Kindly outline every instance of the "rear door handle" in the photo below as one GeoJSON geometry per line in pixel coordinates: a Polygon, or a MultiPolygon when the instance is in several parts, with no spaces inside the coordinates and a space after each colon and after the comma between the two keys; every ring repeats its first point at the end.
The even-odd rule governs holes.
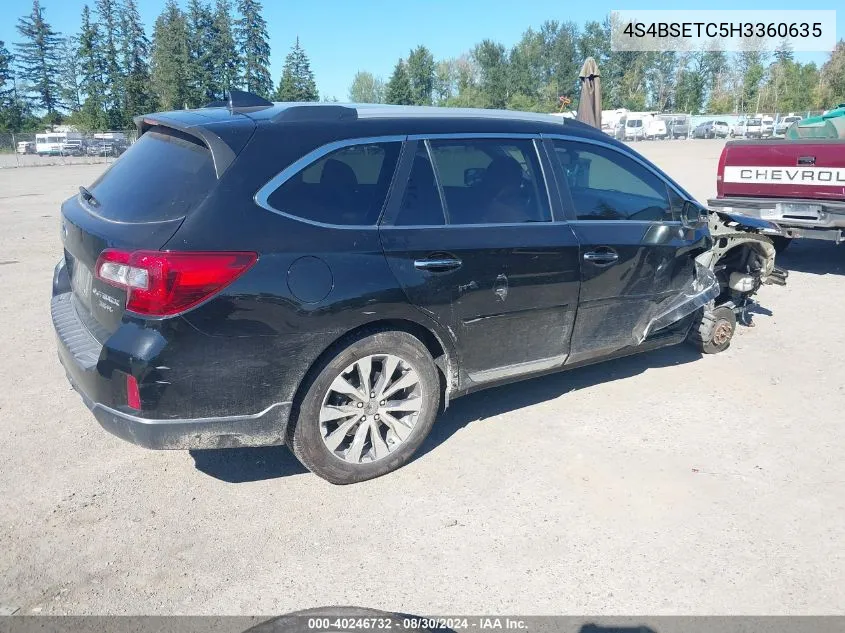
{"type": "Polygon", "coordinates": [[[583,254],[583,260],[599,265],[607,265],[615,263],[619,257],[617,253],[609,249],[605,250],[590,251],[583,254]]]}
{"type": "Polygon", "coordinates": [[[463,264],[460,259],[453,257],[430,257],[432,258],[419,259],[414,261],[415,268],[432,272],[447,272],[458,268],[463,264]]]}

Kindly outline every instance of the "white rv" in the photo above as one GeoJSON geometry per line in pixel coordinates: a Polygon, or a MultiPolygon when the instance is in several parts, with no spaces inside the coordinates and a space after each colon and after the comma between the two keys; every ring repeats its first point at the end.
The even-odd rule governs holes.
{"type": "Polygon", "coordinates": [[[50,155],[61,155],[68,141],[77,141],[81,144],[82,136],[79,132],[46,132],[36,134],[35,150],[39,156],[50,155]]]}

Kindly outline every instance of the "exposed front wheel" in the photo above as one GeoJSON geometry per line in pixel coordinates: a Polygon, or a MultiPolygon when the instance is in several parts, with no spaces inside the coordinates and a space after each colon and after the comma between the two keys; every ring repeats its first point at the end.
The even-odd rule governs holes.
{"type": "Polygon", "coordinates": [[[312,472],[334,484],[349,484],[371,479],[395,470],[408,462],[430,431],[440,406],[440,383],[436,367],[426,348],[418,339],[404,332],[386,331],[365,336],[349,344],[324,363],[312,381],[299,405],[290,444],[295,455],[312,472]]]}
{"type": "Polygon", "coordinates": [[[715,354],[725,351],[729,347],[736,328],[736,316],[731,308],[722,306],[711,310],[702,310],[695,322],[686,340],[704,354],[715,354]]]}

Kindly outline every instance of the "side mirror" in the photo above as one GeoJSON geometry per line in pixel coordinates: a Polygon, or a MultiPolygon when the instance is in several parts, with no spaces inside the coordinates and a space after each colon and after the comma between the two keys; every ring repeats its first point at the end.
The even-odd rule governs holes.
{"type": "Polygon", "coordinates": [[[708,209],[705,208],[693,201],[686,201],[682,207],[681,218],[682,225],[687,228],[697,228],[707,224],[709,213],[708,209]]]}

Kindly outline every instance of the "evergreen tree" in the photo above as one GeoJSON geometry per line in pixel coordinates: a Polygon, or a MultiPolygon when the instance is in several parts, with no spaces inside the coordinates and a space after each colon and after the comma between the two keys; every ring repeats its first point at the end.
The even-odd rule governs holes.
{"type": "Polygon", "coordinates": [[[154,28],[152,50],[151,78],[152,84],[158,96],[162,108],[167,110],[184,108],[188,104],[189,95],[187,83],[187,71],[189,59],[186,17],[174,0],[168,0],[162,13],[156,20],[154,28]]]}
{"type": "Polygon", "coordinates": [[[69,37],[63,40],[59,49],[60,59],[60,92],[62,101],[71,113],[78,112],[81,108],[81,100],[79,79],[80,69],[77,43],[75,38],[69,37]]]}
{"type": "Polygon", "coordinates": [[[372,73],[365,71],[358,71],[354,77],[349,89],[349,100],[353,103],[380,103],[384,101],[384,85],[383,81],[373,76],[372,73]]]}
{"type": "Polygon", "coordinates": [[[276,101],[318,101],[319,97],[313,73],[310,67],[310,62],[297,37],[295,45],[286,57],[280,82],[274,97],[276,101]]]}
{"type": "Polygon", "coordinates": [[[407,63],[407,69],[411,90],[413,102],[418,105],[431,105],[435,78],[435,65],[433,55],[425,46],[421,45],[410,52],[407,63]]]}
{"type": "Polygon", "coordinates": [[[235,39],[235,34],[231,12],[232,8],[229,0],[217,0],[212,23],[212,37],[210,45],[212,64],[212,79],[211,84],[216,92],[215,97],[219,99],[224,98],[227,92],[238,85],[238,77],[240,70],[240,60],[235,39]]]}
{"type": "Polygon", "coordinates": [[[61,92],[59,78],[60,73],[59,50],[61,41],[60,34],[54,31],[44,19],[43,10],[38,0],[33,0],[32,13],[18,19],[17,30],[24,41],[15,45],[18,51],[16,59],[19,79],[27,83],[29,88],[35,95],[34,100],[37,106],[45,111],[49,121],[54,122],[60,117],[58,111],[61,106],[60,96],[61,92]]]}
{"type": "Polygon", "coordinates": [[[15,86],[15,79],[13,67],[14,58],[5,46],[4,42],[0,40],[0,131],[16,131],[22,128],[22,114],[19,107],[15,86]]]}
{"type": "Polygon", "coordinates": [[[385,96],[388,104],[405,105],[409,105],[413,103],[413,97],[409,77],[404,62],[401,58],[397,63],[385,89],[385,96]]]}
{"type": "Polygon", "coordinates": [[[780,43],[774,52],[774,55],[777,62],[781,63],[794,61],[794,54],[792,45],[788,38],[784,38],[780,43]]]}
{"type": "Polygon", "coordinates": [[[104,103],[110,129],[120,128],[122,124],[123,80],[119,62],[118,43],[120,37],[118,8],[116,0],[96,0],[95,4],[101,36],[100,42],[103,67],[104,103]]]}
{"type": "Polygon", "coordinates": [[[104,82],[104,68],[105,64],[103,59],[99,26],[93,21],[89,7],[85,5],[82,12],[81,22],[81,29],[78,39],[77,51],[79,62],[80,90],[84,99],[77,120],[80,126],[86,129],[102,130],[108,127],[108,121],[105,111],[104,95],[105,91],[104,82]]]}
{"type": "Polygon", "coordinates": [[[12,55],[5,46],[4,42],[0,39],[0,108],[7,108],[13,99],[14,89],[14,74],[12,68],[14,59],[12,55]]]}
{"type": "Polygon", "coordinates": [[[209,6],[198,0],[190,0],[188,4],[187,19],[189,66],[187,71],[189,86],[189,106],[198,107],[216,99],[219,91],[213,84],[214,75],[212,42],[214,37],[213,30],[213,15],[209,6]]]}
{"type": "Polygon", "coordinates": [[[270,49],[265,19],[261,16],[262,4],[257,0],[238,0],[238,8],[241,18],[237,21],[236,34],[239,53],[241,58],[243,71],[242,82],[248,92],[267,98],[273,89],[273,83],[269,70],[270,49]]]}
{"type": "Polygon", "coordinates": [[[132,127],[133,117],[157,109],[156,99],[150,88],[150,69],[149,65],[150,43],[146,35],[135,0],[124,0],[120,13],[120,50],[123,81],[121,112],[121,122],[123,127],[132,127]]]}

